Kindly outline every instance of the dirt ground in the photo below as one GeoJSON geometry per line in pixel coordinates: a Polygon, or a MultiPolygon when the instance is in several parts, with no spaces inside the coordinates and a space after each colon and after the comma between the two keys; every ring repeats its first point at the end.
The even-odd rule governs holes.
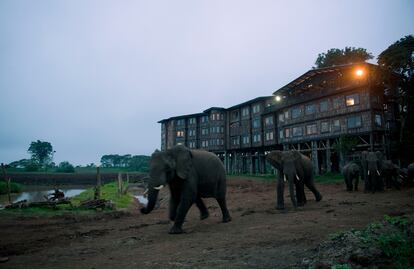
{"type": "Polygon", "coordinates": [[[317,247],[320,242],[328,238],[332,233],[353,228],[361,228],[371,222],[380,220],[384,214],[392,214],[404,212],[410,214],[414,212],[414,188],[399,191],[391,189],[377,194],[347,193],[343,184],[326,184],[317,186],[323,196],[323,200],[317,203],[311,193],[307,193],[308,201],[306,206],[297,210],[293,209],[287,194],[285,195],[286,211],[275,210],[275,183],[267,183],[240,178],[228,181],[228,206],[234,221],[227,223],[220,223],[221,213],[216,201],[212,199],[204,199],[210,211],[210,218],[199,221],[199,213],[195,205],[191,208],[184,226],[186,233],[181,235],[168,235],[171,223],[167,219],[167,204],[162,204],[160,208],[147,215],[141,215],[138,211],[138,204],[128,213],[99,213],[86,216],[72,215],[48,217],[0,215],[0,257],[8,257],[8,261],[0,264],[0,268],[271,268],[294,268],[317,247]]]}

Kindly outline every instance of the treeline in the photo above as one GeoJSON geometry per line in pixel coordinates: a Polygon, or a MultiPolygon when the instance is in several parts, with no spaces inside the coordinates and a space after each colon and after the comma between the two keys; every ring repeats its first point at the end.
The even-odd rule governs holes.
{"type": "Polygon", "coordinates": [[[133,155],[129,154],[123,155],[114,154],[110,154],[108,155],[103,155],[100,160],[102,167],[117,168],[125,168],[129,170],[134,171],[148,172],[149,170],[149,164],[150,156],[142,155],[133,155]]]}

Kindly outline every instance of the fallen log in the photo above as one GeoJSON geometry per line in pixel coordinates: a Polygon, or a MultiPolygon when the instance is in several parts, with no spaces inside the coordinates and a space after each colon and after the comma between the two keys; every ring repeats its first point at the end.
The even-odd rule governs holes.
{"type": "Polygon", "coordinates": [[[97,208],[104,209],[104,208],[113,209],[114,207],[112,201],[103,199],[97,199],[93,200],[90,200],[82,201],[79,206],[79,208],[90,209],[99,209],[97,208]]]}
{"type": "Polygon", "coordinates": [[[16,202],[9,205],[5,206],[6,209],[10,209],[21,208],[27,207],[27,200],[22,200],[17,202],[16,202]]]}
{"type": "Polygon", "coordinates": [[[56,208],[57,205],[68,204],[72,206],[72,204],[70,200],[66,199],[62,199],[62,200],[53,201],[49,201],[33,202],[28,204],[27,206],[30,207],[47,207],[56,208]]]}

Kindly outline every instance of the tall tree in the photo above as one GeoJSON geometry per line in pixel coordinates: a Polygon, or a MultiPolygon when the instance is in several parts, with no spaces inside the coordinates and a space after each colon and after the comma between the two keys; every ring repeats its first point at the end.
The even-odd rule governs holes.
{"type": "Polygon", "coordinates": [[[53,148],[50,142],[47,142],[38,140],[31,142],[28,151],[31,155],[32,160],[38,164],[38,165],[43,166],[47,165],[52,159],[53,157],[53,148]]]}
{"type": "MultiPolygon", "coordinates": [[[[399,112],[400,114],[400,153],[403,161],[407,162],[412,161],[412,157],[414,153],[414,36],[409,35],[402,38],[391,45],[378,56],[378,64],[383,68],[399,75],[398,91],[396,93],[397,100],[400,106],[399,112]]],[[[385,83],[390,82],[389,78],[383,77],[385,83]]]]}
{"type": "Polygon", "coordinates": [[[352,63],[361,63],[373,58],[372,54],[366,51],[366,49],[362,48],[349,47],[345,47],[344,49],[333,48],[328,50],[326,53],[322,53],[318,54],[317,61],[316,59],[314,68],[318,68],[329,67],[335,65],[340,65],[352,63]]]}

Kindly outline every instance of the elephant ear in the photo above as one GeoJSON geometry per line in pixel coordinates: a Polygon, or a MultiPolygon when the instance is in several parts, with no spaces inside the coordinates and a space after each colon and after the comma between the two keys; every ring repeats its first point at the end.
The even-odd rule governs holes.
{"type": "Polygon", "coordinates": [[[175,169],[177,176],[183,179],[185,179],[188,177],[193,166],[192,163],[192,156],[191,151],[187,148],[183,146],[180,145],[175,147],[170,150],[170,155],[174,163],[173,168],[175,169]]]}
{"type": "Polygon", "coordinates": [[[282,153],[284,152],[277,150],[276,150],[269,152],[266,156],[266,160],[274,167],[277,169],[281,169],[282,167],[282,153]]]}
{"type": "Polygon", "coordinates": [[[295,162],[300,161],[302,159],[302,155],[299,151],[293,150],[292,151],[292,155],[294,159],[295,162]]]}

